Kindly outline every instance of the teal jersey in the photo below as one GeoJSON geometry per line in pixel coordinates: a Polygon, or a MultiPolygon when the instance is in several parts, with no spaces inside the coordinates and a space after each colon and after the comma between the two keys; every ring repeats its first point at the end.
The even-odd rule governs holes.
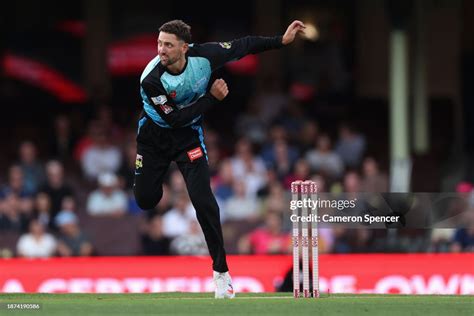
{"type": "Polygon", "coordinates": [[[268,37],[249,36],[229,42],[196,44],[190,44],[186,57],[186,64],[181,73],[177,74],[170,73],[160,62],[160,57],[158,56],[151,60],[142,73],[140,80],[140,90],[145,114],[158,125],[165,128],[172,128],[192,125],[200,120],[203,113],[218,101],[208,91],[209,82],[212,72],[221,67],[227,62],[239,59],[247,55],[281,47],[281,36],[268,37]]]}

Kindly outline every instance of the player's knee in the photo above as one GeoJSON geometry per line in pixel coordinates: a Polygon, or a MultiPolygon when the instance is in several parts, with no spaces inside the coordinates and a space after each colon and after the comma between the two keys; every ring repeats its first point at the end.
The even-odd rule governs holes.
{"type": "Polygon", "coordinates": [[[138,190],[134,190],[135,199],[138,206],[143,210],[149,210],[155,208],[155,207],[161,199],[163,193],[161,190],[158,192],[150,192],[138,190]]]}

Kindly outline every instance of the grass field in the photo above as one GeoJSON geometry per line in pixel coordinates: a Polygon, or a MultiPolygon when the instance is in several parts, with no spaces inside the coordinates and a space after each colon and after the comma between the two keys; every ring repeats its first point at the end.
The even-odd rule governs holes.
{"type": "Polygon", "coordinates": [[[372,295],[368,294],[354,295],[345,294],[325,295],[319,299],[293,299],[290,293],[242,293],[232,300],[214,300],[211,293],[158,293],[156,294],[0,294],[0,315],[65,315],[69,316],[80,315],[179,315],[288,315],[420,315],[428,316],[437,315],[474,315],[474,296],[456,296],[432,295],[428,296],[412,295],[372,295]],[[41,310],[7,310],[6,303],[32,303],[41,304],[41,310]]]}

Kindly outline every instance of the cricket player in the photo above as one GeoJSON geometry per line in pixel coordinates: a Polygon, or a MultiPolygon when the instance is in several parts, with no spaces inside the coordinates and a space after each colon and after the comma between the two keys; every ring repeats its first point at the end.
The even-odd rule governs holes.
{"type": "Polygon", "coordinates": [[[305,32],[303,22],[295,21],[290,24],[283,36],[267,37],[249,36],[228,42],[196,44],[191,44],[191,27],[180,20],[173,20],[160,26],[157,44],[158,55],[145,67],[140,79],[140,92],[143,103],[143,113],[138,123],[137,150],[134,191],[138,205],[145,210],[154,208],[162,197],[162,182],[171,162],[175,161],[184,178],[191,201],[196,211],[197,218],[204,234],[213,263],[213,274],[215,285],[215,298],[233,298],[235,295],[226,259],[218,205],[210,187],[210,178],[203,132],[201,125],[202,115],[225,98],[230,90],[224,80],[216,79],[208,89],[211,73],[228,62],[240,59],[248,54],[256,54],[267,50],[280,48],[293,42],[297,33],[305,32]]]}

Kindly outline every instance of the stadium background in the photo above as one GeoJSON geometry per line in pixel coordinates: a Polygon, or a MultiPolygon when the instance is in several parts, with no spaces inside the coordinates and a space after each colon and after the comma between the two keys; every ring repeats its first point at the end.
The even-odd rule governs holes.
{"type": "MultiPolygon", "coordinates": [[[[288,23],[297,18],[317,26],[314,40],[299,40],[290,47],[249,57],[225,67],[214,76],[227,80],[231,92],[224,102],[205,115],[205,130],[213,187],[221,206],[224,234],[228,252],[237,255],[252,254],[268,263],[281,259],[265,256],[289,254],[288,187],[292,180],[299,178],[315,179],[326,192],[388,191],[396,189],[401,180],[403,190],[415,192],[455,192],[464,198],[465,204],[452,206],[472,211],[474,201],[472,84],[474,77],[474,4],[470,1],[425,0],[414,6],[411,1],[261,1],[244,1],[221,10],[203,2],[97,1],[19,1],[6,3],[1,15],[1,114],[0,199],[0,249],[3,258],[20,257],[20,238],[34,229],[39,235],[50,234],[51,248],[45,257],[81,256],[94,258],[85,265],[94,270],[102,256],[150,256],[203,255],[207,252],[202,236],[193,216],[179,172],[171,168],[163,200],[154,211],[141,212],[134,203],[131,188],[135,161],[134,142],[137,118],[141,110],[138,81],[141,71],[156,52],[157,27],[169,19],[180,18],[191,25],[194,42],[223,41],[247,35],[273,35],[283,33],[288,23]],[[390,71],[394,61],[393,37],[401,33],[407,36],[405,51],[407,56],[405,90],[397,94],[390,87],[401,80],[390,71]],[[395,143],[402,145],[409,154],[401,157],[411,165],[407,184],[397,177],[395,143]],[[408,110],[406,119],[398,120],[391,133],[391,110],[400,97],[408,110]],[[106,198],[101,191],[112,185],[115,189],[113,202],[106,198]],[[390,136],[401,129],[406,131],[401,140],[390,136]]],[[[322,256],[322,273],[324,278],[324,262],[338,257],[341,263],[354,261],[353,253],[434,253],[473,252],[472,223],[470,229],[416,230],[401,229],[391,233],[387,230],[342,229],[324,230],[321,242],[323,254],[345,254],[340,257],[322,256]]],[[[456,293],[473,294],[460,286],[472,280],[472,257],[452,256],[458,270],[445,267],[432,271],[433,275],[442,274],[445,282],[458,273],[456,293]]],[[[25,278],[24,270],[3,270],[0,288],[4,291],[20,288],[10,281],[25,278]]],[[[41,261],[52,271],[63,268],[67,276],[74,261],[41,261]]],[[[24,246],[24,257],[32,255],[30,247],[24,246]]],[[[405,256],[406,260],[430,260],[426,258],[405,256]]],[[[375,257],[381,265],[391,257],[375,257]]],[[[22,285],[29,291],[36,291],[39,287],[22,285]]],[[[138,257],[132,257],[128,263],[141,262],[138,257]]],[[[161,257],[152,257],[158,267],[161,257]]],[[[207,281],[194,289],[203,290],[207,281]]],[[[155,272],[148,270],[146,277],[152,277],[155,272]]],[[[390,273],[406,273],[395,268],[390,273]]],[[[199,271],[199,277],[204,278],[206,271],[199,271]]],[[[97,290],[89,285],[80,289],[97,290]]],[[[267,284],[264,290],[276,290],[267,284]]]]}

